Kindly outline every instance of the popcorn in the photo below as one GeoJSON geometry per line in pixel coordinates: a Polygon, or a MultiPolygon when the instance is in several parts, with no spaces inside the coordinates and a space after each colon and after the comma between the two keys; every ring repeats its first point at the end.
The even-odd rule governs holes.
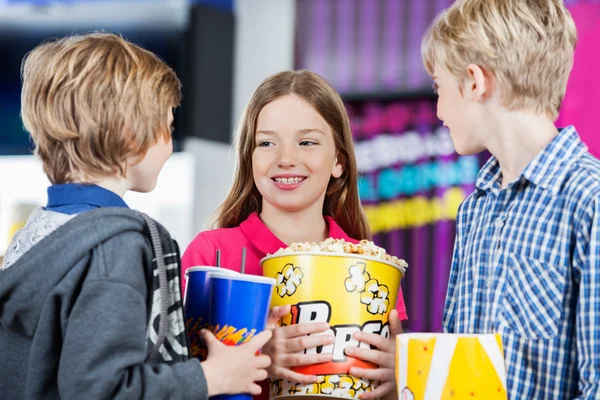
{"type": "Polygon", "coordinates": [[[282,394],[282,381],[283,380],[280,379],[276,380],[272,380],[271,382],[270,389],[271,397],[273,397],[278,396],[282,394]]]}
{"type": "Polygon", "coordinates": [[[355,382],[353,388],[355,390],[364,392],[370,388],[371,384],[368,380],[364,380],[360,378],[355,378],[355,382]]]}
{"type": "Polygon", "coordinates": [[[368,305],[367,309],[369,313],[374,314],[385,314],[389,306],[389,298],[388,300],[389,292],[388,287],[384,285],[380,285],[378,281],[372,278],[370,281],[366,283],[366,289],[361,295],[361,303],[368,305]]]}
{"type": "Polygon", "coordinates": [[[339,383],[340,379],[340,375],[332,375],[327,377],[325,382],[321,384],[321,392],[326,395],[332,395],[334,390],[339,383]]]}
{"type": "Polygon", "coordinates": [[[315,395],[319,394],[319,383],[314,383],[312,384],[303,384],[297,385],[297,393],[305,394],[310,395],[315,395]]]}
{"type": "Polygon", "coordinates": [[[365,285],[370,279],[369,273],[365,271],[366,267],[366,263],[357,263],[357,264],[349,268],[350,277],[346,278],[345,283],[345,287],[348,292],[363,292],[365,289],[365,285]]]}
{"type": "Polygon", "coordinates": [[[354,383],[354,379],[349,376],[342,376],[337,384],[337,387],[333,391],[333,396],[350,397],[354,398],[355,394],[355,390],[353,389],[354,383]]]}
{"type": "Polygon", "coordinates": [[[301,269],[296,267],[295,268],[293,264],[289,263],[284,266],[282,271],[277,273],[275,278],[276,280],[276,286],[277,292],[280,297],[284,297],[286,295],[290,296],[294,294],[297,288],[301,283],[304,276],[301,269]]]}
{"type": "Polygon", "coordinates": [[[280,249],[274,254],[285,254],[301,252],[319,252],[345,254],[355,254],[373,257],[395,265],[404,273],[408,265],[405,261],[395,256],[392,256],[386,253],[386,250],[376,245],[371,241],[363,240],[356,244],[347,242],[343,239],[337,239],[329,238],[319,243],[300,243],[296,242],[285,248],[280,249]]]}
{"type": "Polygon", "coordinates": [[[270,390],[270,398],[281,396],[297,395],[304,396],[308,395],[319,396],[324,395],[354,399],[358,399],[360,394],[371,391],[379,386],[379,382],[372,380],[365,380],[346,374],[336,374],[332,375],[319,375],[317,383],[309,384],[303,384],[295,383],[280,379],[271,381],[270,390]]]}

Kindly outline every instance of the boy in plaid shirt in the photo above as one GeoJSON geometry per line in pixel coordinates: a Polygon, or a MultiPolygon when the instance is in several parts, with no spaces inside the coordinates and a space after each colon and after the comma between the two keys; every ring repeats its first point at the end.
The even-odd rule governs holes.
{"type": "Polygon", "coordinates": [[[507,390],[511,399],[599,399],[600,392],[600,162],[589,154],[573,126],[561,129],[554,126],[572,66],[577,35],[574,23],[562,0],[458,0],[435,21],[423,40],[423,59],[439,93],[438,116],[450,130],[457,153],[474,154],[487,149],[492,155],[477,177],[476,189],[459,208],[457,219],[457,234],[443,321],[445,331],[452,333],[500,333],[503,340],[507,370],[507,390]]]}

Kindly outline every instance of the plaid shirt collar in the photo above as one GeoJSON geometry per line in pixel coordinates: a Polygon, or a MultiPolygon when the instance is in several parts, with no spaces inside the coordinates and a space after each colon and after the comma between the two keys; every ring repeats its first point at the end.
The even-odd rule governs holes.
{"type": "MultiPolygon", "coordinates": [[[[527,166],[521,173],[520,178],[525,179],[536,185],[549,191],[554,195],[558,194],[567,175],[571,165],[577,161],[587,150],[587,146],[581,141],[577,132],[573,126],[570,126],[560,130],[558,134],[545,149],[540,152],[527,166]]],[[[476,186],[479,191],[487,192],[491,190],[499,190],[501,183],[501,173],[500,166],[497,159],[492,155],[480,171],[477,177],[476,186]]]]}

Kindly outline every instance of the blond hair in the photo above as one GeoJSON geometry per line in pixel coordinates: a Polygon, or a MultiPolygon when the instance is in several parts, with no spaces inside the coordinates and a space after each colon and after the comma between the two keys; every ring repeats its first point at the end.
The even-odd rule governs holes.
{"type": "Polygon", "coordinates": [[[435,20],[423,39],[422,52],[425,68],[430,75],[434,74],[435,65],[441,66],[460,80],[466,78],[467,64],[475,64],[491,72],[498,81],[503,105],[510,109],[530,109],[547,115],[555,121],[565,93],[568,77],[572,68],[577,32],[573,19],[561,0],[458,0],[435,20]]]}
{"type": "Polygon", "coordinates": [[[369,239],[370,235],[367,218],[360,202],[358,191],[358,172],[350,123],[344,104],[337,92],[322,78],[313,72],[301,70],[280,72],[264,80],[255,91],[246,108],[237,133],[237,162],[233,185],[228,196],[216,213],[215,227],[236,227],[254,212],[260,212],[262,207],[262,197],[253,180],[252,155],[256,147],[255,140],[256,126],[259,113],[269,103],[288,94],[294,94],[305,100],[319,113],[332,129],[338,160],[344,166],[343,174],[338,178],[330,178],[324,202],[323,214],[332,217],[349,236],[358,239],[369,239]]]}
{"type": "Polygon", "coordinates": [[[162,137],[169,140],[171,132],[168,123],[168,112],[180,102],[180,83],[174,72],[154,54],[137,46],[114,34],[93,33],[84,35],[67,37],[39,45],[25,57],[22,67],[22,79],[21,114],[25,128],[30,134],[35,144],[35,153],[42,161],[45,172],[52,183],[87,182],[110,176],[125,176],[128,159],[142,157],[147,150],[162,137]]]}

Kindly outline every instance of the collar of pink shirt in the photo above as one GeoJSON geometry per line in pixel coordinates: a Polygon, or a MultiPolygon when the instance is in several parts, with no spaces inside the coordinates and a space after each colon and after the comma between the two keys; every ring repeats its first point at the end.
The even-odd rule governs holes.
{"type": "MultiPolygon", "coordinates": [[[[252,213],[240,226],[241,231],[247,236],[258,249],[261,252],[265,254],[273,253],[283,247],[287,247],[287,245],[283,242],[268,229],[266,225],[262,222],[257,213],[252,213]]],[[[348,242],[355,243],[359,241],[349,237],[335,221],[331,216],[324,216],[329,228],[329,236],[338,239],[343,239],[348,242]]]]}

